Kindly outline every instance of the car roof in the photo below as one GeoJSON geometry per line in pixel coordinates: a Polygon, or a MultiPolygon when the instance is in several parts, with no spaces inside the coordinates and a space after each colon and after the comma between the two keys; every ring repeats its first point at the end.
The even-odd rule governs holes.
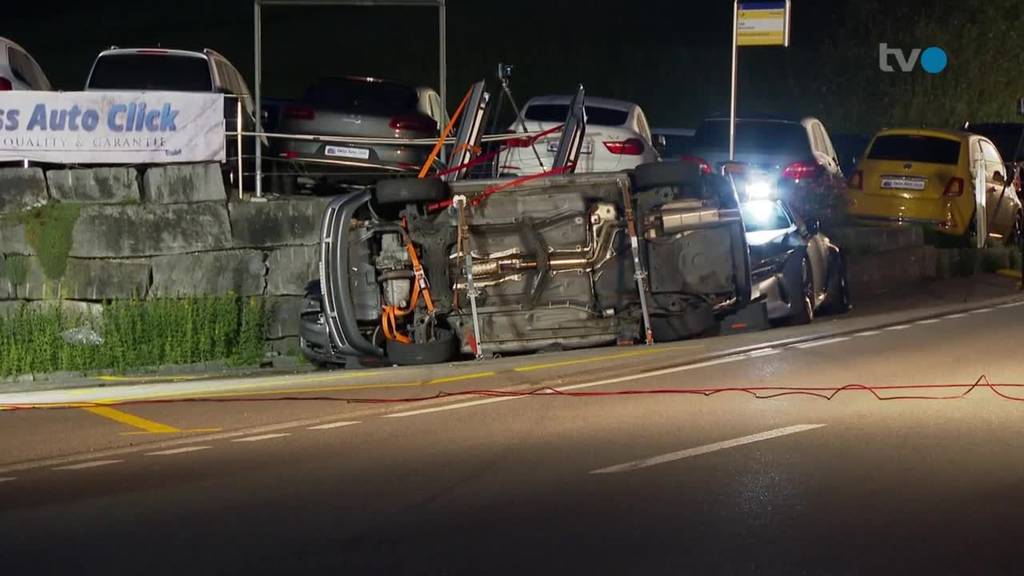
{"type": "Polygon", "coordinates": [[[163,55],[201,58],[202,59],[208,59],[210,55],[221,56],[212,50],[199,51],[178,49],[170,49],[159,47],[152,47],[148,48],[112,48],[101,52],[98,57],[113,55],[130,55],[134,54],[163,55]]]}
{"type": "Polygon", "coordinates": [[[685,128],[652,128],[651,131],[655,134],[659,134],[669,136],[691,136],[695,135],[695,129],[685,128]]]}
{"type": "Polygon", "coordinates": [[[894,136],[920,136],[960,140],[964,140],[974,135],[969,132],[958,130],[942,129],[920,128],[887,128],[877,132],[876,137],[896,135],[894,136]]]}
{"type": "MultiPolygon", "coordinates": [[[[586,96],[584,101],[586,106],[595,106],[628,112],[638,109],[639,105],[631,102],[606,98],[586,96]]],[[[546,95],[532,98],[527,102],[526,106],[537,105],[568,105],[574,97],[569,95],[546,95]]]]}
{"type": "MultiPolygon", "coordinates": [[[[736,118],[737,122],[758,122],[788,124],[803,124],[816,118],[813,117],[805,117],[801,118],[793,117],[771,116],[752,115],[741,115],[736,118]]],[[[729,121],[729,116],[725,115],[715,115],[705,119],[704,122],[718,122],[729,121]]]]}

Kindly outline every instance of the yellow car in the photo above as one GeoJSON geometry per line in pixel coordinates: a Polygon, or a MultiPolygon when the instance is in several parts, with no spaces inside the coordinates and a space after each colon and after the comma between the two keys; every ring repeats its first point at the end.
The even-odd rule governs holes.
{"type": "Polygon", "coordinates": [[[923,224],[942,234],[953,236],[970,236],[976,232],[975,169],[984,161],[986,216],[989,238],[1009,243],[1020,241],[1022,230],[1022,209],[1015,184],[1007,182],[1007,169],[993,143],[984,137],[960,131],[920,129],[889,129],[878,132],[865,152],[845,191],[848,213],[853,219],[923,224]]]}

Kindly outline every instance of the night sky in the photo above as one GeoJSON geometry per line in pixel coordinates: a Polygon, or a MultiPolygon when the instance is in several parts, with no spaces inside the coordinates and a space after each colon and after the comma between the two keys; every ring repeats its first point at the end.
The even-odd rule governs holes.
{"type": "MultiPolygon", "coordinates": [[[[474,79],[487,78],[495,90],[494,69],[500,60],[516,65],[513,87],[520,102],[537,93],[569,93],[577,82],[584,82],[589,94],[633,100],[644,106],[655,126],[692,126],[705,115],[728,108],[729,51],[732,4],[729,0],[597,2],[559,0],[502,2],[487,0],[449,0],[449,100],[455,100],[474,79]]],[[[253,7],[250,0],[195,0],[71,2],[17,0],[4,8],[0,32],[26,47],[40,62],[55,85],[64,90],[81,89],[95,54],[112,44],[124,47],[154,46],[216,49],[232,60],[252,84],[253,7]]],[[[382,76],[417,84],[437,85],[437,51],[436,12],[429,8],[266,7],[264,21],[265,95],[290,98],[317,76],[351,74],[382,76]]],[[[757,93],[759,104],[780,112],[799,113],[785,108],[791,100],[786,87],[759,88],[772,85],[773,69],[811,57],[834,24],[840,2],[793,1],[793,48],[751,48],[743,57],[744,88],[757,93]]]]}

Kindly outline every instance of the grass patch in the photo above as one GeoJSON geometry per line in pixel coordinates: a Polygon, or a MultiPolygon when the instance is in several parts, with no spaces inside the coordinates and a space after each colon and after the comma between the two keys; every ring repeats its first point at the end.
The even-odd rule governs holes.
{"type": "Polygon", "coordinates": [[[17,287],[24,284],[27,280],[29,266],[28,257],[19,255],[8,255],[0,260],[0,262],[3,266],[3,277],[6,278],[13,287],[17,287]]]}
{"type": "Polygon", "coordinates": [[[64,203],[43,206],[22,214],[20,218],[25,227],[25,238],[37,255],[46,278],[57,281],[63,278],[72,242],[72,234],[80,214],[80,205],[64,203]]]}
{"type": "Polygon", "coordinates": [[[267,308],[263,299],[228,296],[183,299],[139,300],[118,301],[107,305],[99,316],[78,313],[63,307],[32,309],[23,306],[18,312],[0,319],[0,376],[34,373],[112,369],[121,371],[156,366],[226,360],[233,365],[255,365],[263,359],[268,318],[267,308]],[[66,331],[83,327],[90,328],[102,336],[103,342],[99,346],[78,345],[66,342],[63,335],[66,331]]]}

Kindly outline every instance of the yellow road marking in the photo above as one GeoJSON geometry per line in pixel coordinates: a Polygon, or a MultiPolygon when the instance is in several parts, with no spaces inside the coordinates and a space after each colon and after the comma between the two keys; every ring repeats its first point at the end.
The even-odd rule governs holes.
{"type": "Polygon", "coordinates": [[[120,423],[140,429],[147,433],[177,433],[182,431],[169,425],[156,422],[105,406],[84,407],[83,410],[120,423]]]}
{"type": "Polygon", "coordinates": [[[456,382],[484,378],[498,375],[497,373],[492,371],[466,375],[440,378],[433,379],[426,383],[428,385],[432,385],[456,382]]]}
{"type": "Polygon", "coordinates": [[[1006,277],[1021,280],[1021,271],[1010,269],[1002,269],[997,272],[997,274],[1006,277]]]}
{"type": "MultiPolygon", "coordinates": [[[[199,428],[197,429],[188,429],[180,430],[177,432],[190,434],[209,433],[213,433],[222,431],[222,428],[199,428]]],[[[119,435],[125,436],[129,436],[164,433],[165,432],[157,432],[136,431],[132,432],[123,432],[119,435]]]]}
{"type": "Polygon", "coordinates": [[[166,376],[136,377],[126,376],[100,376],[96,378],[101,381],[122,383],[127,382],[147,383],[158,382],[179,382],[184,381],[199,380],[212,377],[212,375],[193,375],[189,376],[185,375],[176,376],[168,375],[166,376]]]}
{"type": "Polygon", "coordinates": [[[672,351],[678,351],[678,347],[672,350],[666,349],[660,349],[636,351],[595,358],[589,358],[526,366],[515,368],[514,371],[519,372],[529,372],[546,369],[606,361],[611,360],[643,356],[665,353],[672,351]]]}

